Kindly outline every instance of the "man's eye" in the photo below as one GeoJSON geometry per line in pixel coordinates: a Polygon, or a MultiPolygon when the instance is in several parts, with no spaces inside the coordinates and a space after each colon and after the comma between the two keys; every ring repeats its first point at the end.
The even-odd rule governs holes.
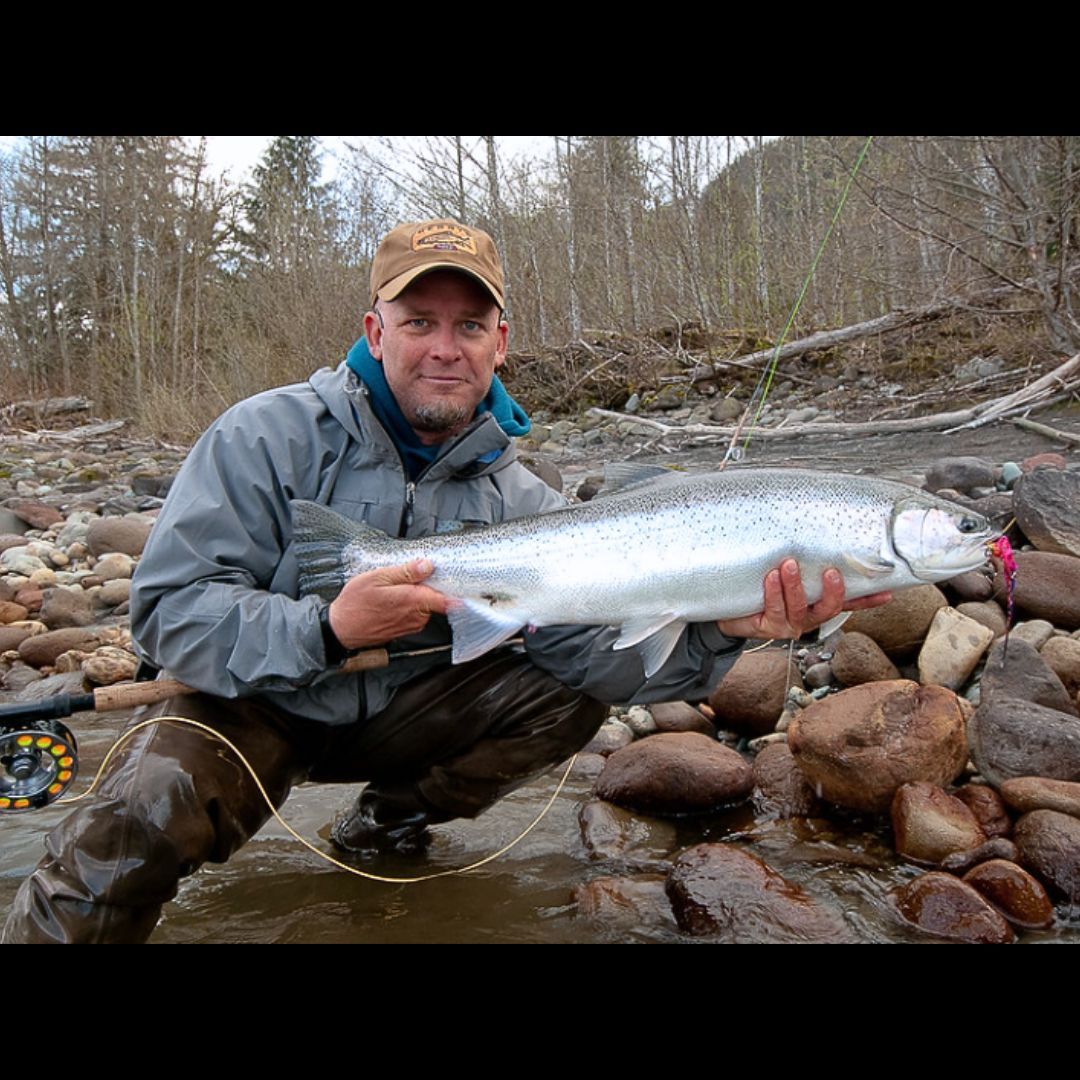
{"type": "Polygon", "coordinates": [[[409,321],[409,325],[415,328],[421,329],[427,327],[427,320],[423,318],[414,318],[409,321]]]}
{"type": "Polygon", "coordinates": [[[464,322],[463,327],[468,332],[476,332],[482,329],[482,324],[476,321],[469,320],[464,322]]]}

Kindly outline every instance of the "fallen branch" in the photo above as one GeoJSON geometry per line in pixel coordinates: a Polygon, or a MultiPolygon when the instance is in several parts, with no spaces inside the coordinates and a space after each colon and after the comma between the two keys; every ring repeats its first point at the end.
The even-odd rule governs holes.
{"type": "Polygon", "coordinates": [[[1080,435],[1070,433],[1030,420],[1025,417],[1014,417],[1011,421],[1014,425],[1062,442],[1080,445],[1080,435]]]}

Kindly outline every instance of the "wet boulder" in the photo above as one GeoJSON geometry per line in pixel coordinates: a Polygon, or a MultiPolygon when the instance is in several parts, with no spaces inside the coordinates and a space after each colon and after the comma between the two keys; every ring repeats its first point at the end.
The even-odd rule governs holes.
{"type": "Polygon", "coordinates": [[[831,663],[832,674],[842,686],[850,687],[870,682],[899,679],[901,673],[873,639],[859,632],[845,632],[837,645],[831,663]]]}
{"type": "Polygon", "coordinates": [[[1080,557],[1080,473],[1044,468],[1023,476],[1015,486],[1013,511],[1021,528],[1036,550],[1080,557]]]}
{"type": "MultiPolygon", "coordinates": [[[[1027,552],[1021,551],[1015,554],[1017,569],[1015,592],[1015,603],[1017,610],[1031,617],[1045,619],[1055,626],[1072,631],[1080,628],[1080,557],[1036,551],[1027,552]]],[[[1006,592],[1004,580],[999,566],[995,581],[995,597],[1004,604],[1006,592]]]]}
{"type": "Polygon", "coordinates": [[[680,928],[694,935],[717,935],[732,943],[846,943],[855,939],[839,913],[829,909],[796,884],[790,882],[753,855],[728,844],[701,844],[684,851],[676,860],[665,887],[680,928]]]}
{"type": "Polygon", "coordinates": [[[892,658],[901,659],[915,654],[925,637],[937,610],[947,605],[946,598],[935,585],[923,585],[897,592],[889,603],[875,608],[854,612],[843,626],[847,633],[863,633],[874,640],[892,658]]]}
{"type": "Polygon", "coordinates": [[[893,895],[898,911],[905,921],[928,933],[953,940],[971,943],[1012,943],[1015,935],[1005,918],[972,886],[946,873],[933,872],[924,875],[895,890],[893,895]]]}
{"type": "Polygon", "coordinates": [[[821,804],[808,777],[798,766],[786,742],[778,742],[766,746],[758,753],[753,762],[754,804],[759,813],[782,818],[812,816],[820,811],[821,804]]]}
{"type": "Polygon", "coordinates": [[[888,810],[897,789],[906,782],[921,781],[943,785],[957,778],[968,759],[964,722],[970,706],[948,690],[935,686],[923,687],[906,679],[861,685],[814,703],[793,719],[788,732],[789,744],[799,766],[825,800],[857,810],[880,813],[888,810]]]}
{"type": "Polygon", "coordinates": [[[891,815],[897,852],[907,858],[929,864],[938,864],[948,855],[977,847],[987,839],[972,811],[961,800],[949,795],[939,786],[923,782],[903,784],[896,792],[891,805],[891,815]]]}
{"type": "Polygon", "coordinates": [[[595,786],[595,794],[600,798],[639,812],[661,814],[680,814],[701,812],[748,798],[752,788],[752,768],[738,753],[701,734],[689,732],[653,735],[612,753],[595,786]]]}
{"type": "Polygon", "coordinates": [[[1080,819],[1052,810],[1035,810],[1020,818],[1014,831],[1014,838],[1023,864],[1032,870],[1041,880],[1050,884],[1072,903],[1080,903],[1080,819]]]}
{"type": "Polygon", "coordinates": [[[1007,805],[1021,814],[1042,809],[1053,810],[1080,818],[1080,782],[1056,780],[1041,776],[1029,776],[1007,780],[1001,786],[1000,795],[1007,805]]]}
{"type": "Polygon", "coordinates": [[[773,731],[782,712],[789,687],[794,686],[802,687],[801,678],[786,649],[766,649],[761,651],[744,653],[739,657],[709,698],[709,704],[715,715],[717,725],[752,736],[764,735],[773,731]]]}
{"type": "Polygon", "coordinates": [[[994,786],[1000,787],[1004,781],[1018,777],[1041,776],[1070,781],[1080,780],[1080,721],[1075,716],[1028,702],[995,694],[980,703],[973,716],[968,731],[971,756],[980,773],[994,786]]]}
{"type": "Polygon", "coordinates": [[[1045,889],[1039,881],[1014,862],[998,859],[983,863],[966,873],[962,880],[980,892],[1009,922],[1022,928],[1041,929],[1049,927],[1054,922],[1054,910],[1045,889]]]}

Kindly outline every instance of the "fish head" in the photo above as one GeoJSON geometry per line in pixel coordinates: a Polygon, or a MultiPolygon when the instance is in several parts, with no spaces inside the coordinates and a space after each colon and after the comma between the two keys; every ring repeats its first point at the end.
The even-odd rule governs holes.
{"type": "Polygon", "coordinates": [[[914,496],[900,501],[894,506],[891,522],[891,537],[894,550],[907,564],[914,576],[925,581],[943,581],[964,572],[978,568],[986,562],[989,554],[988,545],[1000,532],[982,514],[942,499],[914,496]]]}

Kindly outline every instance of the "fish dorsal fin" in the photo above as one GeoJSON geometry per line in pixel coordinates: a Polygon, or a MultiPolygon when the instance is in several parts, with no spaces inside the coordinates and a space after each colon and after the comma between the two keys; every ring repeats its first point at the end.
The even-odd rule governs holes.
{"type": "Polygon", "coordinates": [[[594,498],[605,498],[631,490],[637,490],[653,484],[685,479],[687,474],[674,471],[663,466],[647,465],[625,462],[606,463],[604,470],[604,480],[603,487],[594,498]]]}
{"type": "Polygon", "coordinates": [[[622,624],[620,636],[612,647],[616,650],[625,649],[639,644],[646,677],[650,677],[663,666],[678,642],[687,623],[673,613],[666,613],[658,617],[652,616],[627,621],[622,624]]]}
{"type": "Polygon", "coordinates": [[[500,611],[489,605],[475,600],[465,599],[452,605],[447,614],[453,633],[452,663],[457,664],[475,659],[494,648],[519,630],[527,622],[517,612],[506,610],[500,611]]]}

